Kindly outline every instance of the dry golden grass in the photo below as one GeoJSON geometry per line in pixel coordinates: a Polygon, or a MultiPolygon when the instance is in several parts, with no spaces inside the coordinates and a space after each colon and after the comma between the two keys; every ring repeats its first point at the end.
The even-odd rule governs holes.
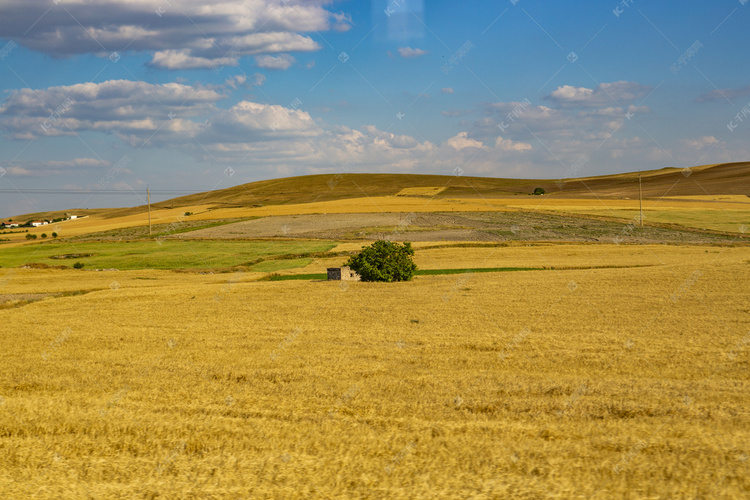
{"type": "Polygon", "coordinates": [[[750,492],[750,308],[750,264],[745,250],[721,247],[551,246],[417,250],[420,265],[461,267],[544,263],[567,266],[657,264],[653,267],[418,277],[410,283],[256,282],[247,274],[200,275],[145,271],[111,273],[19,270],[0,270],[0,294],[96,290],[84,295],[53,298],[0,312],[2,363],[0,378],[0,490],[9,498],[704,498],[743,498],[750,492]]]}
{"type": "Polygon", "coordinates": [[[443,185],[442,187],[414,187],[401,189],[395,196],[425,196],[429,197],[437,195],[447,188],[443,185]]]}
{"type": "MultiPolygon", "coordinates": [[[[598,199],[566,198],[561,194],[538,196],[515,196],[507,198],[431,198],[426,194],[402,196],[398,195],[390,196],[376,196],[284,205],[270,205],[259,207],[241,206],[226,208],[218,208],[207,204],[155,209],[151,213],[152,224],[167,224],[169,228],[179,229],[184,221],[211,221],[223,219],[314,214],[464,212],[506,211],[527,210],[561,212],[618,218],[629,222],[638,212],[640,202],[636,199],[598,199]],[[183,216],[187,212],[191,212],[191,216],[183,216]]],[[[726,195],[718,198],[674,197],[644,201],[645,222],[670,223],[691,227],[731,232],[747,231],[750,226],[750,212],[745,203],[740,203],[743,197],[726,195]]],[[[148,225],[148,213],[144,211],[115,218],[104,213],[80,219],[29,229],[29,233],[39,235],[57,232],[62,238],[109,230],[148,225]]],[[[2,236],[11,240],[0,248],[27,244],[24,232],[2,236]]],[[[410,188],[418,192],[443,188],[410,188]]]]}

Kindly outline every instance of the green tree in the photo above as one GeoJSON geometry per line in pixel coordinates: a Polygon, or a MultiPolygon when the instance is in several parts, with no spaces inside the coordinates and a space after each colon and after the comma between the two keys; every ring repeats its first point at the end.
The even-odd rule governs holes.
{"type": "Polygon", "coordinates": [[[25,237],[28,240],[32,240],[37,238],[37,235],[35,234],[27,233],[25,237]]]}
{"type": "Polygon", "coordinates": [[[42,239],[46,239],[47,238],[47,234],[46,233],[42,233],[41,236],[42,239]]]}
{"type": "Polygon", "coordinates": [[[545,190],[543,188],[539,187],[537,187],[536,189],[535,187],[533,194],[536,195],[543,195],[545,194],[545,190]]]}
{"type": "Polygon", "coordinates": [[[72,266],[76,269],[82,269],[84,267],[84,263],[80,262],[77,262],[72,266]]]}
{"type": "Polygon", "coordinates": [[[57,238],[58,236],[59,235],[55,232],[53,232],[52,235],[53,238],[57,238]]]}
{"type": "Polygon", "coordinates": [[[379,281],[383,282],[408,281],[412,278],[417,268],[412,259],[414,251],[409,243],[400,244],[381,240],[374,243],[368,247],[364,247],[360,253],[350,258],[345,265],[349,267],[360,275],[362,281],[379,281]]]}

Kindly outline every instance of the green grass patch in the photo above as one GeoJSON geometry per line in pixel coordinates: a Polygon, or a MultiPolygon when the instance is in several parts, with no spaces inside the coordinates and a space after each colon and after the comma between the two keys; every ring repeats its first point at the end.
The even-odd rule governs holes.
{"type": "MultiPolygon", "coordinates": [[[[416,271],[414,275],[448,275],[472,273],[503,272],[530,271],[545,270],[541,268],[481,268],[473,269],[462,268],[458,269],[421,269],[416,271]]],[[[317,273],[313,274],[281,275],[273,275],[266,278],[267,280],[274,281],[303,280],[327,280],[327,274],[323,273],[317,273]]]]}
{"type": "MultiPolygon", "coordinates": [[[[259,263],[263,260],[277,258],[281,256],[330,251],[336,244],[332,242],[304,241],[260,241],[256,242],[201,240],[195,241],[165,240],[160,244],[153,240],[128,242],[65,242],[45,243],[0,249],[0,267],[16,267],[33,264],[60,265],[60,260],[51,257],[69,254],[93,254],[86,258],[65,260],[65,264],[72,265],[76,262],[83,262],[86,269],[112,269],[124,270],[147,269],[212,269],[236,266],[249,262],[259,263]]],[[[302,258],[289,267],[281,267],[276,269],[298,267],[302,258]]]]}
{"type": "Polygon", "coordinates": [[[251,271],[264,272],[273,272],[304,267],[312,263],[314,259],[308,258],[300,258],[298,259],[292,259],[288,260],[284,259],[264,261],[251,267],[251,271]]]}

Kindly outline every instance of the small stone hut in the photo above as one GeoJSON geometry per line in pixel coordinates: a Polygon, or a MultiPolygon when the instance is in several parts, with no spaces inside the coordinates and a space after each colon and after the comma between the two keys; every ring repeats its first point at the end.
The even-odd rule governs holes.
{"type": "Polygon", "coordinates": [[[330,280],[355,281],[359,281],[360,277],[357,273],[351,270],[347,265],[343,267],[329,268],[327,270],[327,279],[330,280]]]}

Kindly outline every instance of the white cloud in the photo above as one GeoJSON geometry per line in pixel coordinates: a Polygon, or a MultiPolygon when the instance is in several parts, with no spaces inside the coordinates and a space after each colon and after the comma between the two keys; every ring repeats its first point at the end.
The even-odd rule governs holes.
{"type": "Polygon", "coordinates": [[[399,55],[404,58],[413,58],[421,56],[428,53],[424,50],[417,48],[406,47],[402,47],[398,49],[399,55]]]}
{"type": "Polygon", "coordinates": [[[484,149],[484,144],[480,141],[476,140],[467,138],[467,132],[461,132],[444,142],[446,145],[456,150],[459,150],[467,148],[473,148],[484,149]]]}
{"type": "Polygon", "coordinates": [[[276,70],[286,70],[290,68],[295,61],[295,58],[287,54],[283,54],[279,56],[273,56],[267,55],[255,57],[257,67],[276,70]]]}
{"type": "Polygon", "coordinates": [[[70,160],[40,161],[29,161],[13,162],[2,166],[8,175],[20,177],[42,177],[62,175],[69,175],[74,171],[88,171],[102,168],[110,165],[108,162],[92,158],[78,158],[70,160]]]}
{"type": "Polygon", "coordinates": [[[610,83],[603,83],[592,89],[567,85],[559,87],[545,98],[562,107],[584,107],[621,106],[629,104],[638,98],[646,96],[651,87],[642,85],[636,82],[619,81],[610,83]]]}
{"type": "Polygon", "coordinates": [[[450,87],[445,87],[441,89],[441,92],[445,94],[452,94],[454,93],[454,89],[450,87]]]}
{"type": "Polygon", "coordinates": [[[696,150],[702,150],[709,147],[713,147],[719,144],[721,142],[713,136],[703,136],[698,138],[690,139],[684,139],[680,141],[683,145],[689,148],[696,150]]]}
{"type": "Polygon", "coordinates": [[[264,74],[260,73],[255,73],[253,76],[253,83],[254,85],[259,87],[263,85],[264,84],[266,80],[266,76],[264,74]]]}
{"type": "Polygon", "coordinates": [[[12,1],[0,2],[0,38],[10,39],[33,50],[60,57],[81,54],[95,54],[108,56],[112,53],[125,51],[153,53],[152,66],[167,69],[197,69],[236,64],[241,56],[320,50],[320,45],[305,33],[322,32],[332,29],[344,31],[352,24],[350,15],[343,12],[333,13],[325,9],[329,2],[322,0],[280,2],[276,0],[219,0],[207,3],[203,0],[100,0],[68,0],[53,4],[48,0],[12,1]]]}
{"type": "Polygon", "coordinates": [[[191,69],[206,69],[217,68],[223,66],[238,66],[238,59],[235,57],[223,57],[214,59],[192,56],[188,50],[168,50],[156,52],[153,57],[150,65],[164,69],[172,70],[191,69]]]}
{"type": "Polygon", "coordinates": [[[745,87],[734,89],[718,89],[702,94],[696,98],[696,102],[709,102],[719,100],[730,100],[743,97],[750,95],[750,85],[745,87]]]}
{"type": "Polygon", "coordinates": [[[226,80],[224,85],[228,87],[233,89],[237,89],[238,87],[242,87],[247,85],[247,79],[246,75],[237,75],[226,80]]]}
{"type": "Polygon", "coordinates": [[[100,83],[85,83],[38,90],[24,89],[12,91],[0,107],[0,128],[16,139],[31,139],[42,136],[72,135],[77,132],[92,130],[115,133],[121,136],[151,134],[160,129],[178,131],[195,126],[190,119],[215,109],[215,102],[225,98],[224,94],[208,88],[194,87],[175,83],[153,84],[123,80],[113,80],[100,83]]]}
{"type": "Polygon", "coordinates": [[[333,13],[332,16],[335,22],[333,29],[340,32],[344,32],[350,30],[353,23],[351,15],[347,13],[341,12],[333,13]]]}
{"type": "Polygon", "coordinates": [[[527,151],[532,150],[531,144],[522,142],[518,142],[498,136],[495,142],[495,148],[496,148],[502,151],[527,151]]]}
{"type": "MultiPolygon", "coordinates": [[[[354,128],[331,125],[313,117],[299,101],[287,107],[244,100],[222,108],[229,99],[225,89],[248,84],[253,77],[236,76],[213,88],[173,83],[155,84],[119,80],[37,89],[22,89],[9,92],[0,104],[0,128],[10,137],[32,139],[49,136],[99,132],[115,136],[133,147],[177,151],[204,163],[252,169],[254,178],[338,171],[344,164],[356,172],[421,172],[450,173],[457,167],[472,175],[514,175],[523,177],[542,176],[554,178],[589,175],[602,165],[627,171],[632,165],[688,165],[705,154],[704,163],[737,159],[740,152],[750,154],[746,145],[728,144],[710,136],[663,144],[664,150],[633,126],[625,114],[629,111],[648,112],[640,108],[609,106],[594,109],[556,108],[531,103],[501,102],[484,105],[485,115],[445,140],[434,142],[413,136],[381,131],[372,124],[354,128]],[[583,154],[591,158],[580,167],[573,167],[583,154]]],[[[39,163],[19,162],[3,165],[7,174],[21,176],[57,175],[106,165],[91,159],[81,159],[67,163],[39,163]]]]}
{"type": "Polygon", "coordinates": [[[469,109],[460,109],[456,110],[445,110],[441,111],[442,116],[453,117],[464,116],[473,113],[473,110],[469,109]]]}

